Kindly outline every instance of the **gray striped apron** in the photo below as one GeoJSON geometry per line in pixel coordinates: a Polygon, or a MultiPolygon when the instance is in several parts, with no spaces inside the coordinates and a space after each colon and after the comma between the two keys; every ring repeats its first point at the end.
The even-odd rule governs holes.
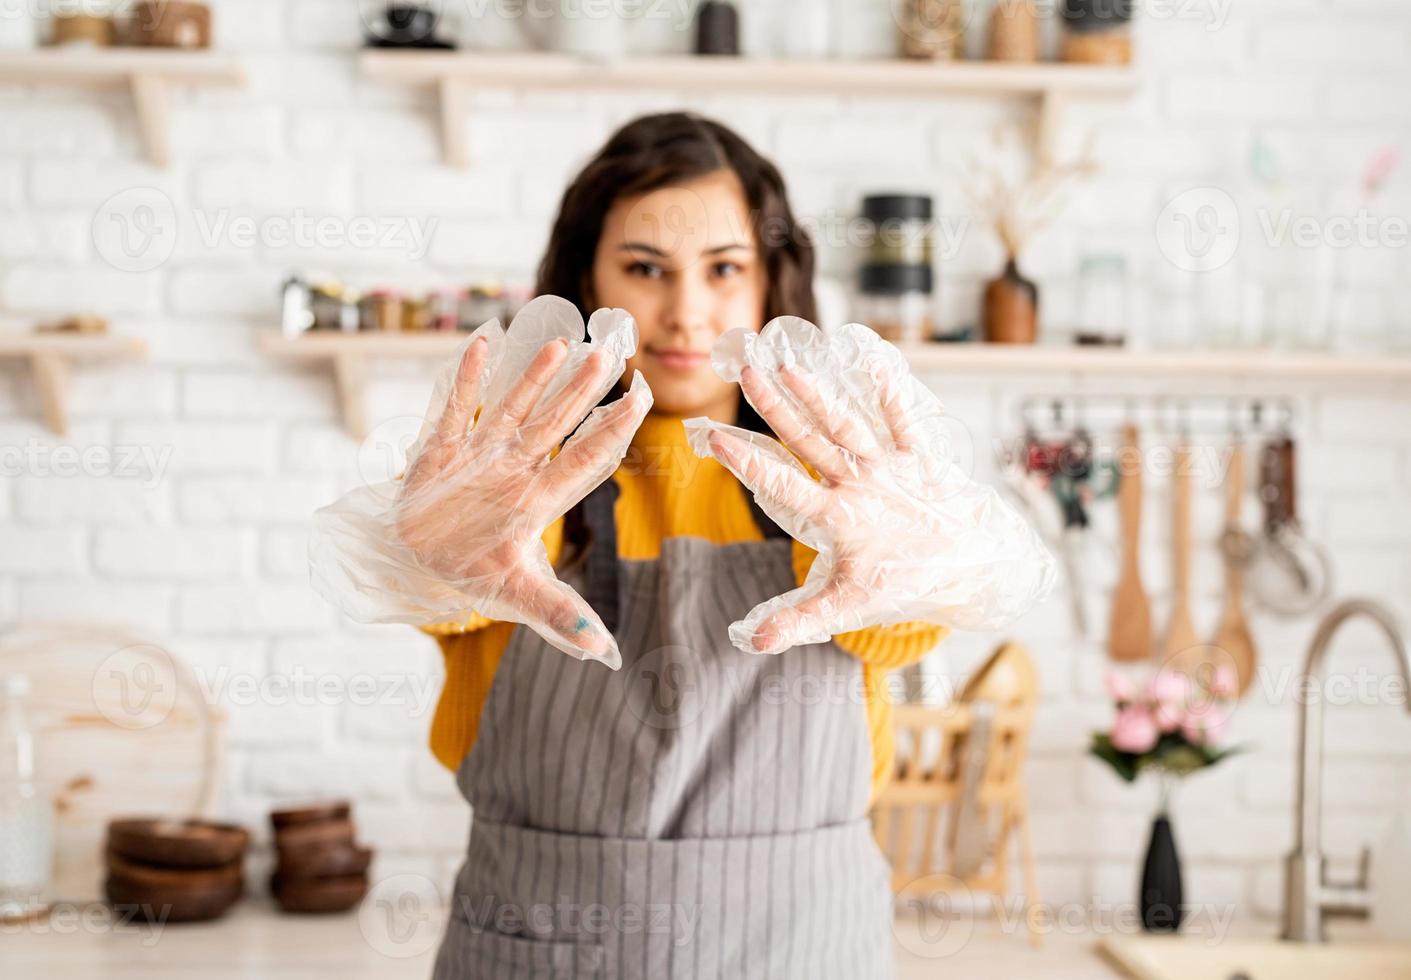
{"type": "Polygon", "coordinates": [[[893,976],[889,871],[865,819],[871,779],[871,749],[859,662],[831,643],[798,647],[777,656],[750,656],[731,647],[726,628],[760,601],[795,587],[790,541],[755,509],[767,540],[719,546],[692,537],[665,540],[657,561],[617,559],[609,491],[591,495],[583,510],[593,544],[582,576],[566,575],[614,631],[624,663],[617,672],[569,658],[523,627],[514,631],[484,706],[478,736],[457,777],[474,814],[468,855],[458,874],[446,933],[436,961],[435,980],[575,978],[884,980],[893,976]],[[629,614],[615,629],[618,608],[629,614]]]}

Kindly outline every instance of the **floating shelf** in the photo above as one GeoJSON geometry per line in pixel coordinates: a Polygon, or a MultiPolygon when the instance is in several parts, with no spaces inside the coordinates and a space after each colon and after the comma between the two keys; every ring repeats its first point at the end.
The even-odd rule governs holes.
{"type": "Polygon", "coordinates": [[[146,344],[141,339],[101,334],[0,332],[0,360],[21,360],[26,362],[32,374],[46,425],[56,435],[65,435],[67,428],[68,379],[71,366],[75,361],[99,361],[129,359],[144,356],[146,344]]]}
{"type": "MultiPolygon", "coordinates": [[[[1274,382],[1307,381],[1346,385],[1376,382],[1411,383],[1411,356],[1351,356],[1254,350],[1134,351],[1110,348],[931,343],[900,346],[916,374],[963,374],[971,378],[1004,375],[1193,379],[1248,379],[1274,382]]],[[[380,359],[434,359],[450,357],[468,339],[469,333],[370,333],[342,334],[330,331],[310,333],[292,340],[272,331],[259,337],[260,350],[272,357],[286,361],[330,365],[334,371],[343,419],[350,433],[361,439],[367,432],[364,390],[369,362],[380,359]]]]}
{"type": "Polygon", "coordinates": [[[1253,379],[1272,381],[1319,381],[1341,384],[1378,381],[1401,381],[1411,383],[1411,356],[1374,355],[1354,356],[1333,353],[1289,352],[1258,349],[1141,351],[1120,348],[966,343],[955,344],[935,343],[903,346],[913,371],[945,373],[1039,374],[1099,377],[1253,379]]]}
{"type": "Polygon", "coordinates": [[[172,90],[179,85],[239,85],[244,83],[244,73],[235,57],[205,52],[140,48],[82,49],[54,48],[0,53],[0,83],[98,88],[127,87],[131,92],[147,158],[157,166],[166,166],[170,159],[170,103],[172,90]]]}
{"type": "Polygon", "coordinates": [[[637,57],[605,63],[554,53],[376,51],[363,52],[360,63],[363,74],[375,80],[432,87],[439,92],[444,158],[455,167],[468,165],[465,93],[472,87],[539,89],[690,91],[714,93],[723,91],[808,94],[930,96],[952,93],[1028,98],[1036,101],[1039,109],[1039,148],[1043,156],[1052,148],[1065,99],[1079,95],[1122,95],[1136,89],[1139,75],[1132,68],[1048,63],[1025,65],[982,62],[931,63],[901,60],[760,60],[745,58],[685,56],[637,57]]]}

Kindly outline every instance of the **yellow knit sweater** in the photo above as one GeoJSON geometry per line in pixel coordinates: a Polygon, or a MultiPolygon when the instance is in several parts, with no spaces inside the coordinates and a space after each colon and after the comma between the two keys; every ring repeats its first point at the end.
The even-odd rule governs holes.
{"type": "MultiPolygon", "coordinates": [[[[682,536],[699,537],[718,544],[761,539],[744,490],[729,471],[713,460],[700,460],[689,448],[680,418],[649,415],[636,433],[626,465],[613,476],[620,490],[615,506],[618,554],[624,559],[647,560],[658,558],[663,539],[682,536]]],[[[475,741],[483,707],[501,657],[517,625],[474,616],[466,622],[426,628],[437,638],[445,659],[445,682],[431,727],[430,740],[433,753],[448,768],[457,769],[475,741]]],[[[943,639],[945,628],[922,623],[909,623],[839,635],[834,641],[863,663],[863,677],[873,756],[872,798],[886,784],[894,754],[891,704],[884,689],[886,672],[917,662],[943,639]]],[[[816,553],[795,541],[793,561],[797,580],[802,583],[816,553]]],[[[547,528],[544,538],[550,561],[557,562],[562,545],[562,520],[547,528]]]]}

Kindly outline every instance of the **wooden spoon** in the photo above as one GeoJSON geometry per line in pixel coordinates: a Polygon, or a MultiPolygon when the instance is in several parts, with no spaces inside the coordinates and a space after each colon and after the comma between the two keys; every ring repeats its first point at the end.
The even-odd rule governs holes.
{"type": "Polygon", "coordinates": [[[1190,476],[1191,452],[1188,444],[1184,440],[1175,454],[1175,467],[1172,477],[1172,532],[1173,588],[1172,607],[1164,638],[1162,662],[1166,664],[1195,667],[1190,661],[1199,659],[1200,648],[1190,609],[1190,530],[1191,498],[1190,476]]]}
{"type": "Polygon", "coordinates": [[[1126,662],[1148,660],[1152,654],[1152,640],[1149,602],[1141,581],[1138,558],[1142,486],[1140,448],[1136,425],[1130,424],[1123,427],[1122,436],[1120,482],[1118,492],[1123,542],[1123,565],[1113,597],[1109,633],[1109,652],[1112,659],[1126,662]]]}
{"type": "Polygon", "coordinates": [[[1249,536],[1240,527],[1241,507],[1244,490],[1244,446],[1237,441],[1232,448],[1226,483],[1226,524],[1221,544],[1224,561],[1226,588],[1225,601],[1220,621],[1213,642],[1215,655],[1234,669],[1238,682],[1238,691],[1242,695],[1253,680],[1257,654],[1244,612],[1243,589],[1243,571],[1251,546],[1249,536]]]}

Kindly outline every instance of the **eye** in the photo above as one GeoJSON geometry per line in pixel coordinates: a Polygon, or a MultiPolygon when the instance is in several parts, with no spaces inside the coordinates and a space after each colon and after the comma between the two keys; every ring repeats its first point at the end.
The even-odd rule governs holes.
{"type": "Polygon", "coordinates": [[[641,260],[636,260],[631,263],[628,268],[628,274],[632,276],[638,276],[649,279],[657,279],[661,277],[662,273],[661,267],[641,260]]]}
{"type": "Polygon", "coordinates": [[[712,267],[712,274],[717,277],[722,278],[726,278],[738,275],[743,271],[743,267],[740,263],[728,260],[722,260],[715,263],[712,267]]]}

